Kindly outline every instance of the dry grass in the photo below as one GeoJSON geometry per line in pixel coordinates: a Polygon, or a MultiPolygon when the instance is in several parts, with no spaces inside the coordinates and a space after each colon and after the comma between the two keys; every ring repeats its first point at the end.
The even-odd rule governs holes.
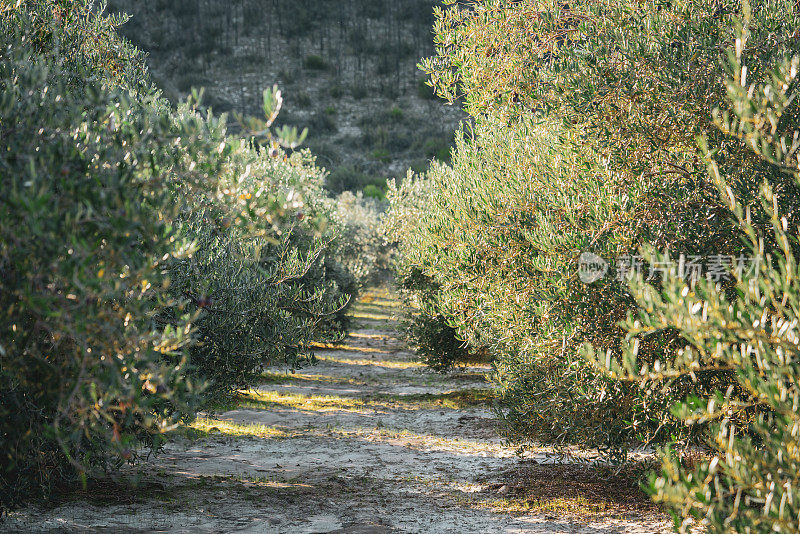
{"type": "Polygon", "coordinates": [[[396,369],[403,369],[420,368],[424,367],[423,364],[414,361],[394,360],[382,360],[340,357],[329,355],[317,355],[317,360],[342,364],[372,366],[377,366],[396,369]]]}
{"type": "Polygon", "coordinates": [[[647,464],[631,465],[617,472],[609,468],[584,465],[539,465],[526,463],[505,472],[502,482],[493,484],[480,499],[481,505],[496,511],[505,512],[554,514],[560,517],[637,517],[660,512],[658,508],[641,489],[640,484],[651,465],[647,464]]]}
{"type": "Polygon", "coordinates": [[[241,424],[214,418],[200,417],[193,422],[180,428],[179,431],[183,436],[192,439],[199,439],[215,435],[231,437],[243,437],[280,438],[288,436],[285,432],[276,428],[258,424],[241,424]]]}
{"type": "Polygon", "coordinates": [[[391,339],[391,337],[383,334],[372,334],[356,332],[351,332],[348,336],[353,338],[360,339],[365,339],[384,340],[391,339]]]}
{"type": "MultiPolygon", "coordinates": [[[[244,390],[239,392],[238,396],[225,406],[220,406],[217,411],[227,411],[241,408],[262,410],[278,407],[321,412],[334,410],[358,413],[364,413],[368,411],[397,410],[459,409],[490,404],[493,398],[493,391],[488,389],[465,389],[441,393],[400,395],[401,394],[374,394],[362,397],[331,395],[309,395],[292,392],[279,392],[267,390],[244,390]]],[[[203,431],[205,424],[195,423],[197,431],[203,431]]]]}
{"type": "Polygon", "coordinates": [[[347,345],[340,343],[336,344],[332,343],[312,343],[310,347],[322,349],[353,352],[385,354],[391,354],[391,352],[383,349],[372,347],[347,345]]]}
{"type": "Polygon", "coordinates": [[[327,384],[350,385],[362,384],[362,381],[347,377],[341,376],[333,376],[318,374],[297,373],[285,372],[275,372],[265,371],[262,375],[261,380],[261,384],[288,384],[292,383],[297,384],[327,384]]]}

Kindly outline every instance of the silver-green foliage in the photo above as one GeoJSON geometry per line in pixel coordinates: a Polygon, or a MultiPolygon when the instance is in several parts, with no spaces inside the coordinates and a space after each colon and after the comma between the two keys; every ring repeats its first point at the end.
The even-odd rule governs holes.
{"type": "Polygon", "coordinates": [[[411,332],[426,358],[438,368],[468,356],[464,341],[475,351],[488,349],[495,357],[508,434],[522,444],[530,440],[575,443],[604,447],[621,446],[637,432],[644,437],[657,427],[665,407],[651,403],[645,412],[635,390],[591,371],[577,352],[587,337],[613,347],[622,332],[616,324],[629,302],[613,278],[588,286],[576,279],[576,255],[588,247],[607,258],[630,251],[638,234],[634,216],[625,199],[634,207],[638,197],[611,178],[584,153],[558,136],[559,126],[551,121],[524,116],[510,128],[502,118],[479,118],[473,134],[458,141],[452,166],[435,165],[424,180],[406,180],[398,189],[390,191],[392,225],[400,241],[398,270],[401,285],[410,291],[420,313],[411,332]],[[612,232],[608,231],[608,220],[618,221],[612,232]],[[632,423],[631,408],[640,410],[632,423]],[[603,239],[591,240],[605,231],[603,239]]]}
{"type": "MultiPolygon", "coordinates": [[[[195,315],[192,326],[196,342],[189,350],[192,367],[199,376],[210,380],[219,394],[254,384],[264,366],[281,362],[294,367],[311,357],[309,344],[330,327],[337,331],[345,325],[324,324],[329,318],[345,309],[355,290],[351,281],[353,277],[344,267],[336,270],[337,260],[331,257],[331,242],[338,242],[337,230],[327,225],[327,214],[316,211],[303,201],[302,180],[312,182],[320,174],[301,154],[295,154],[291,159],[273,158],[256,151],[247,141],[229,139],[225,142],[233,147],[227,161],[230,166],[218,175],[228,196],[244,202],[245,210],[216,202],[202,202],[196,197],[191,210],[178,219],[179,234],[193,238],[194,250],[190,257],[176,259],[168,264],[169,294],[182,302],[181,312],[190,311],[195,315]]],[[[161,314],[159,320],[170,323],[176,315],[174,308],[161,314]]]]}
{"type": "MultiPolygon", "coordinates": [[[[422,266],[427,255],[431,252],[423,238],[426,211],[433,208],[429,203],[434,181],[424,176],[415,176],[409,171],[405,180],[398,185],[394,180],[389,180],[387,198],[390,207],[382,221],[381,231],[396,249],[392,264],[398,289],[409,311],[403,325],[404,334],[420,360],[433,369],[446,372],[455,365],[465,362],[472,354],[458,334],[457,326],[451,323],[439,297],[444,294],[430,269],[426,271],[422,266]]],[[[439,169],[439,164],[434,161],[432,175],[439,169]]]]}
{"type": "Polygon", "coordinates": [[[379,229],[382,205],[376,199],[365,197],[361,192],[355,193],[345,191],[336,197],[332,220],[340,229],[339,245],[335,247],[335,254],[361,285],[379,282],[381,276],[389,267],[391,248],[386,245],[384,238],[379,229]]]}
{"type": "MultiPolygon", "coordinates": [[[[224,121],[187,104],[176,112],[152,90],[138,52],[116,36],[115,27],[122,19],[106,17],[91,0],[52,2],[31,0],[0,6],[0,218],[0,460],[0,508],[18,505],[33,494],[46,494],[56,483],[135,460],[141,445],[159,448],[166,432],[194,414],[210,383],[223,391],[249,383],[263,364],[279,359],[295,365],[325,321],[345,307],[353,277],[345,268],[330,272],[339,263],[330,246],[337,231],[323,202],[322,175],[302,153],[287,157],[275,146],[260,148],[253,140],[228,137],[224,121]]],[[[276,137],[297,141],[301,135],[285,130],[276,137]]],[[[265,96],[265,108],[275,107],[276,92],[265,96]]]]}
{"type": "MultiPolygon", "coordinates": [[[[357,291],[354,276],[334,252],[345,238],[322,188],[323,175],[306,152],[296,152],[289,156],[279,147],[279,143],[290,144],[293,136],[279,135],[267,139],[267,149],[256,144],[265,134],[280,105],[271,105],[265,95],[266,123],[257,124],[251,119],[247,124],[257,136],[256,140],[227,137],[223,126],[214,138],[217,151],[224,156],[224,165],[217,171],[215,195],[209,196],[187,193],[192,202],[176,220],[179,234],[192,238],[195,244],[192,256],[169,263],[170,295],[184,301],[182,311],[191,311],[196,316],[192,324],[197,342],[190,349],[192,368],[202,377],[211,380],[215,390],[225,393],[253,383],[265,365],[281,362],[294,366],[310,360],[309,343],[318,337],[334,335],[345,329],[344,312],[357,291]]],[[[159,320],[169,322],[176,315],[173,309],[160,315],[159,320]]],[[[192,163],[202,166],[204,158],[197,158],[192,163]]],[[[182,113],[190,115],[196,113],[187,107],[182,113]]]]}
{"type": "MultiPolygon", "coordinates": [[[[735,37],[738,2],[591,1],[573,4],[546,0],[500,1],[488,0],[457,4],[437,13],[437,57],[423,63],[438,91],[448,98],[460,95],[477,122],[473,133],[458,142],[451,166],[435,166],[427,180],[428,191],[412,209],[398,209],[401,273],[419,272],[434,310],[430,317],[442,316],[473,349],[487,348],[495,355],[506,435],[523,444],[539,441],[582,444],[619,452],[637,442],[698,438],[702,426],[688,427],[668,409],[676,401],[691,395],[703,396],[737,383],[730,369],[713,369],[671,381],[659,397],[603,374],[583,359],[579,349],[585,342],[620,356],[626,331],[618,324],[639,307],[624,279],[615,280],[616,261],[646,244],[674,255],[737,255],[743,252],[742,231],[728,213],[707,173],[695,138],[705,133],[734,192],[747,204],[757,198],[759,184],[767,179],[785,202],[799,191],[796,184],[777,174],[749,151],[746,141],[713,128],[713,108],[727,111],[724,60],[726,47],[735,37]],[[589,285],[578,279],[578,259],[586,251],[612,262],[610,275],[589,285]]],[[[799,46],[792,33],[798,14],[792,2],[765,0],[754,7],[747,47],[760,59],[749,68],[754,78],[768,76],[767,66],[799,46]]],[[[685,343],[675,330],[662,330],[640,340],[639,358],[650,365],[672,354],[685,343]]],[[[753,225],[767,228],[769,219],[753,214],[753,225]]],[[[797,210],[786,213],[790,223],[797,218],[797,210]]]]}
{"type": "Polygon", "coordinates": [[[189,314],[178,313],[171,325],[160,328],[153,324],[153,312],[171,304],[163,291],[167,261],[191,252],[191,243],[177,236],[172,221],[180,210],[173,184],[180,181],[188,188],[201,188],[217,166],[216,159],[192,174],[179,162],[213,148],[202,141],[205,127],[202,121],[182,121],[177,125],[151,95],[136,96],[124,89],[111,89],[103,83],[103,71],[87,60],[61,61],[83,44],[81,37],[24,19],[28,13],[0,13],[0,140],[0,182],[3,192],[0,208],[0,383],[0,506],[17,505],[21,496],[37,493],[91,465],[112,465],[131,459],[137,442],[158,446],[161,434],[191,412],[199,390],[185,375],[186,359],[183,349],[191,340],[189,314]],[[180,136],[196,141],[180,145],[173,141],[180,136]]]}
{"type": "MultiPolygon", "coordinates": [[[[798,268],[800,233],[792,216],[800,207],[800,196],[778,194],[773,180],[760,183],[760,203],[743,204],[714,148],[703,138],[700,143],[711,179],[742,231],[757,268],[750,276],[739,275],[735,287],[728,290],[707,280],[691,285],[673,273],[657,288],[637,278],[631,289],[642,311],[626,322],[629,341],[621,361],[589,349],[588,355],[611,376],[638,383],[656,397],[671,381],[713,370],[726,370],[736,376],[732,384],[708,395],[688,397],[674,407],[674,414],[691,426],[711,422],[708,457],[693,468],[667,450],[661,477],[653,477],[650,489],[656,501],[666,504],[675,517],[677,529],[688,533],[697,522],[710,532],[800,532],[800,330],[800,284],[798,268]],[[666,358],[647,365],[638,358],[638,341],[668,329],[679,333],[685,344],[666,358]]],[[[749,5],[744,3],[743,26],[729,53],[726,85],[730,112],[715,112],[715,125],[724,133],[742,140],[775,175],[797,183],[800,179],[800,115],[796,101],[800,55],[788,56],[770,65],[761,64],[762,76],[752,76],[752,65],[761,63],[758,53],[748,46],[752,16],[749,5]]],[[[666,259],[652,252],[654,259],[666,259]]]]}

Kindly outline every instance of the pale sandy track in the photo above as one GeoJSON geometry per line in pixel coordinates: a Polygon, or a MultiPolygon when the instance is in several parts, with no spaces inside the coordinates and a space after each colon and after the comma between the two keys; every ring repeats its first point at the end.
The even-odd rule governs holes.
{"type": "Polygon", "coordinates": [[[121,483],[103,485],[49,507],[34,507],[15,514],[0,525],[0,532],[187,532],[320,533],[373,534],[395,532],[426,533],[645,533],[661,531],[665,523],[651,517],[562,517],[556,512],[528,515],[508,513],[493,503],[502,497],[509,471],[530,460],[518,457],[495,436],[490,407],[475,402],[453,405],[478,390],[487,388],[480,368],[469,368],[450,375],[438,375],[419,366],[396,335],[391,303],[374,297],[355,311],[357,327],[339,348],[319,349],[320,363],[282,379],[275,375],[252,396],[256,401],[214,416],[220,421],[207,424],[208,434],[175,440],[163,453],[129,473],[121,483]],[[129,483],[139,472],[140,482],[135,489],[129,483]]]}

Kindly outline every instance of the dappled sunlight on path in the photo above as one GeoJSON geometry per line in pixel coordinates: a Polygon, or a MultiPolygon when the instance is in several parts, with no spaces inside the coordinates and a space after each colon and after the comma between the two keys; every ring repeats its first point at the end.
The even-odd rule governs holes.
{"type": "Polygon", "coordinates": [[[646,533],[662,529],[661,520],[639,516],[610,492],[592,493],[598,484],[573,485],[583,475],[553,464],[552,452],[544,449],[520,456],[496,436],[487,366],[462,368],[444,376],[422,367],[396,335],[398,304],[388,292],[372,292],[353,311],[355,331],[339,345],[317,346],[318,364],[291,374],[280,368],[267,369],[259,386],[242,392],[236,405],[217,413],[203,415],[160,455],[150,459],[138,471],[141,480],[136,488],[121,483],[117,490],[133,499],[107,499],[101,508],[91,504],[96,497],[91,488],[38,515],[37,530],[96,532],[234,532],[373,534],[395,532],[454,533],[646,533]],[[520,497],[533,487],[542,498],[520,497]],[[546,491],[555,479],[562,482],[553,486],[552,496],[546,491]],[[539,486],[523,488],[515,480],[539,486]]]}

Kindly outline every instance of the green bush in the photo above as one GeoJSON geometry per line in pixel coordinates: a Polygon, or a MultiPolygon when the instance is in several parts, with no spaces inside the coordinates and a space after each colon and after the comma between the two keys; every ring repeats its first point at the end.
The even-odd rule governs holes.
{"type": "MultiPolygon", "coordinates": [[[[557,140],[556,125],[527,122],[510,129],[503,120],[481,119],[470,141],[457,140],[453,167],[435,163],[424,182],[429,191],[412,210],[396,212],[394,203],[389,216],[409,220],[392,235],[400,236],[400,285],[418,294],[420,314],[413,344],[431,350],[422,356],[436,362],[436,346],[451,348],[439,358],[452,363],[469,355],[467,350],[455,350],[466,341],[475,353],[487,346],[495,356],[505,410],[502,414],[508,435],[523,443],[529,440],[579,443],[607,447],[632,438],[626,432],[630,404],[636,401],[636,388],[619,388],[597,373],[593,376],[576,352],[583,335],[610,342],[621,337],[616,324],[628,301],[611,280],[602,285],[585,286],[574,278],[576,254],[609,220],[624,221],[625,212],[615,209],[614,194],[623,195],[614,182],[602,181],[600,176],[574,173],[581,156],[575,153],[561,165],[546,164],[556,154],[570,153],[557,140]],[[427,332],[432,336],[443,334],[451,338],[446,342],[418,337],[427,332]],[[562,214],[581,205],[572,224],[562,214]]],[[[592,249],[608,258],[631,244],[612,234],[609,242],[592,249]]],[[[400,185],[401,196],[414,184],[407,180],[400,185]]]]}
{"type": "MultiPolygon", "coordinates": [[[[189,317],[177,309],[172,326],[160,328],[153,323],[153,311],[174,305],[164,296],[164,267],[169,258],[190,252],[190,244],[177,235],[171,221],[180,209],[174,185],[200,186],[217,165],[214,161],[192,174],[180,161],[212,149],[197,137],[197,125],[187,121],[176,125],[148,94],[139,101],[128,90],[103,88],[103,79],[127,82],[126,73],[114,67],[127,64],[128,47],[114,39],[111,22],[87,15],[88,3],[75,3],[62,15],[63,27],[54,26],[45,5],[31,2],[0,13],[0,140],[0,180],[4,193],[0,211],[0,347],[0,509],[20,504],[23,497],[47,493],[53,485],[96,467],[110,467],[134,459],[137,443],[157,447],[164,431],[192,413],[200,389],[185,377],[189,317]],[[109,40],[99,43],[103,50],[88,50],[82,26],[101,28],[109,40]],[[176,133],[199,139],[178,148],[174,142],[176,133]]],[[[130,67],[129,73],[140,76],[143,71],[130,67]]]]}
{"type": "MultiPolygon", "coordinates": [[[[390,217],[415,217],[399,230],[401,278],[415,269],[430,281],[434,291],[432,320],[440,315],[473,350],[487,348],[495,357],[505,435],[521,445],[543,442],[597,447],[620,459],[630,445],[656,440],[697,440],[703,426],[687,427],[668,410],[677,399],[705,394],[735,383],[734,372],[715,370],[671,382],[658,397],[650,397],[637,386],[612,379],[588,363],[579,352],[584,342],[620,355],[625,332],[618,323],[638,307],[622,273],[623,261],[645,244],[678,255],[738,255],[743,251],[740,233],[707,176],[694,138],[706,132],[738,195],[747,203],[754,201],[760,181],[768,178],[784,194],[796,194],[796,186],[778,180],[746,150],[746,143],[713,129],[712,108],[725,100],[723,51],[736,35],[731,12],[700,0],[676,4],[622,1],[585,2],[570,8],[560,2],[474,2],[480,9],[449,8],[437,13],[438,57],[424,63],[443,97],[463,95],[466,109],[475,116],[475,129],[457,137],[452,166],[434,165],[427,179],[429,191],[414,210],[393,212],[390,217]],[[588,285],[577,276],[582,253],[592,253],[611,262],[611,275],[588,285]]],[[[790,2],[764,2],[751,20],[752,47],[760,51],[755,76],[797,42],[790,36],[795,16],[790,2]]],[[[662,331],[639,342],[639,357],[652,364],[682,345],[678,332],[662,331]]]]}
{"type": "Polygon", "coordinates": [[[451,143],[449,143],[447,139],[440,137],[430,137],[424,141],[421,148],[426,158],[433,159],[433,158],[445,163],[450,162],[451,156],[451,143]]]}
{"type": "Polygon", "coordinates": [[[314,156],[318,164],[327,169],[332,169],[341,164],[343,156],[340,151],[340,147],[328,140],[320,138],[309,139],[305,144],[314,156]]]}
{"type": "Polygon", "coordinates": [[[382,235],[379,231],[380,205],[376,199],[370,198],[365,194],[345,191],[335,199],[336,210],[332,219],[337,227],[340,238],[334,248],[334,255],[341,260],[348,272],[353,274],[359,287],[379,281],[389,268],[391,248],[386,246],[382,235]]]}
{"type": "Polygon", "coordinates": [[[210,381],[213,393],[222,394],[255,383],[264,365],[282,362],[294,366],[309,358],[309,342],[343,332],[347,326],[344,315],[350,300],[357,292],[354,277],[332,254],[337,228],[331,225],[333,214],[322,189],[322,176],[307,154],[297,152],[287,159],[259,151],[248,141],[228,138],[225,142],[230,147],[226,169],[219,177],[250,212],[271,214],[271,226],[261,228],[249,224],[242,227],[241,204],[230,207],[214,202],[195,203],[190,215],[181,220],[181,231],[194,239],[196,249],[191,258],[171,263],[168,274],[171,282],[169,290],[174,297],[188,299],[186,308],[196,314],[193,326],[198,343],[190,349],[190,360],[198,376],[210,381]],[[271,227],[280,228],[283,238],[276,238],[271,227]]]}
{"type": "Polygon", "coordinates": [[[308,124],[308,128],[310,129],[314,136],[318,136],[320,134],[328,134],[336,132],[338,128],[336,123],[335,114],[328,113],[327,110],[319,110],[314,112],[311,120],[308,124]]]}
{"type": "MultiPolygon", "coordinates": [[[[279,360],[293,366],[309,358],[308,341],[341,334],[343,314],[358,288],[356,277],[341,261],[343,226],[335,222],[336,209],[322,189],[323,176],[306,152],[287,157],[274,143],[297,143],[298,133],[283,128],[267,151],[251,140],[227,137],[225,121],[188,104],[174,112],[151,88],[139,54],[116,36],[115,29],[125,18],[104,16],[90,0],[59,3],[29,1],[0,11],[0,181],[4,193],[0,209],[0,391],[0,508],[15,506],[34,495],[46,495],[54,485],[135,460],[142,446],[157,449],[165,432],[193,414],[210,392],[224,392],[250,383],[262,365],[279,360]]],[[[245,120],[256,132],[268,131],[281,96],[267,91],[264,102],[269,121],[245,120]]]]}
{"type": "Polygon", "coordinates": [[[390,109],[389,113],[389,117],[394,121],[401,121],[404,117],[404,113],[402,109],[396,106],[395,106],[390,109]]]}
{"type": "Polygon", "coordinates": [[[354,83],[351,87],[350,93],[352,97],[356,100],[361,100],[369,95],[369,90],[367,86],[363,83],[354,83]]]}
{"type": "Polygon", "coordinates": [[[399,187],[393,179],[388,182],[387,199],[390,206],[382,222],[381,231],[386,238],[398,250],[393,265],[397,287],[408,309],[413,310],[403,322],[403,332],[418,356],[425,364],[438,371],[447,371],[455,365],[467,361],[471,353],[467,350],[465,341],[459,337],[456,328],[449,323],[446,313],[440,306],[438,299],[442,287],[431,277],[425,274],[422,267],[414,261],[419,243],[415,238],[420,234],[416,226],[423,216],[431,190],[431,182],[423,177],[414,177],[410,171],[399,187]]]}
{"type": "Polygon", "coordinates": [[[455,327],[451,325],[446,314],[442,312],[437,297],[441,288],[437,283],[417,269],[412,269],[397,280],[401,294],[405,296],[405,302],[413,311],[403,323],[403,330],[420,361],[434,370],[442,372],[449,370],[472,359],[472,354],[464,340],[460,338],[455,327]]]}
{"type": "Polygon", "coordinates": [[[310,107],[312,103],[312,99],[310,95],[306,92],[299,92],[295,97],[296,102],[298,106],[302,108],[306,108],[310,107]]]}
{"type": "MultiPolygon", "coordinates": [[[[800,165],[796,141],[800,135],[800,107],[795,99],[800,63],[800,50],[778,54],[774,62],[767,62],[749,30],[763,13],[754,12],[744,3],[743,27],[729,56],[727,76],[727,112],[715,112],[715,123],[722,133],[745,142],[766,167],[759,204],[745,204],[732,180],[738,173],[733,168],[736,162],[719,158],[720,151],[702,139],[700,145],[712,181],[746,237],[749,258],[754,260],[752,270],[730,271],[737,283],[730,289],[713,280],[688,281],[672,270],[660,286],[654,287],[637,277],[630,288],[642,311],[625,323],[629,339],[621,361],[589,349],[589,358],[612,376],[639,384],[655,397],[673,381],[713,371],[733,373],[735,380],[706,395],[688,396],[674,407],[674,414],[691,426],[713,422],[707,441],[709,453],[693,466],[667,449],[661,477],[652,476],[649,489],[656,501],[666,505],[674,517],[676,529],[686,533],[701,528],[708,532],[800,532],[800,460],[797,454],[800,443],[800,362],[798,350],[798,323],[800,319],[800,287],[797,276],[800,247],[797,225],[789,222],[800,207],[800,196],[794,193],[781,200],[776,189],[785,182],[800,183],[800,165]],[[663,359],[649,364],[638,356],[639,341],[663,331],[677,331],[684,343],[663,359]]],[[[785,6],[773,6],[770,16],[787,17],[792,12],[785,6]]],[[[652,261],[668,261],[668,256],[653,252],[652,261]]]]}
{"type": "Polygon", "coordinates": [[[390,162],[392,158],[391,153],[385,148],[376,148],[369,154],[372,158],[378,161],[386,163],[390,162]]]}
{"type": "Polygon", "coordinates": [[[297,77],[297,72],[293,71],[286,70],[285,68],[281,68],[278,72],[277,78],[285,84],[290,84],[294,83],[297,77]]]}
{"type": "Polygon", "coordinates": [[[305,69],[322,71],[330,68],[329,64],[325,60],[325,59],[318,55],[309,55],[304,58],[303,62],[303,66],[305,69]]]}
{"type": "Polygon", "coordinates": [[[376,177],[370,176],[363,172],[352,166],[345,165],[337,167],[327,178],[326,183],[327,189],[334,194],[338,194],[346,191],[350,191],[354,192],[362,190],[368,185],[383,186],[386,182],[376,177]]]}
{"type": "Polygon", "coordinates": [[[385,195],[385,191],[378,186],[374,184],[367,184],[361,191],[365,198],[371,198],[376,200],[381,201],[386,199],[385,195]]]}
{"type": "Polygon", "coordinates": [[[413,174],[424,174],[428,169],[430,164],[429,160],[425,159],[419,159],[413,161],[410,166],[410,169],[413,174]]]}
{"type": "Polygon", "coordinates": [[[339,99],[343,97],[344,93],[344,88],[343,90],[342,86],[337,83],[337,84],[332,85],[329,90],[329,93],[331,97],[335,99],[339,99]]]}

